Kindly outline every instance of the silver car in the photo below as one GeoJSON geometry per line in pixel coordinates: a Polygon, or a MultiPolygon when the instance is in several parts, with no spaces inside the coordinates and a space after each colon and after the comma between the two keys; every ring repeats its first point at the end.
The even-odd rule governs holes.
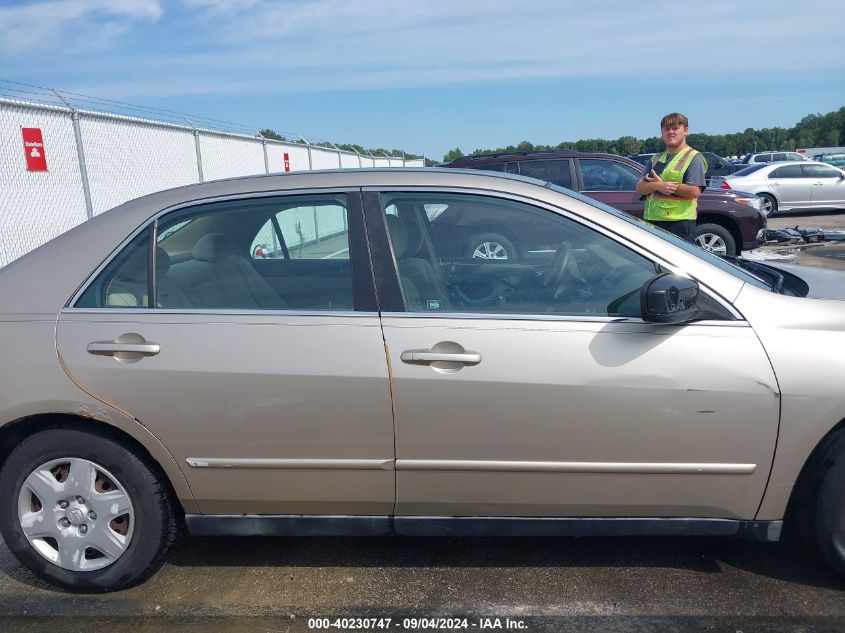
{"type": "Polygon", "coordinates": [[[777,541],[784,527],[806,534],[835,569],[845,571],[845,353],[845,278],[835,271],[774,268],[715,256],[596,201],[540,181],[480,171],[400,169],[300,173],[211,182],[148,195],[104,213],[0,270],[0,461],[0,529],[11,551],[35,574],[62,587],[99,592],[128,587],[155,573],[180,532],[203,535],[462,535],[707,534],[777,541]],[[494,230],[518,243],[526,231],[547,236],[514,260],[479,259],[447,251],[449,232],[430,230],[456,205],[488,208],[494,230]]]}
{"type": "Polygon", "coordinates": [[[741,159],[741,163],[752,165],[764,163],[788,161],[805,161],[810,159],[806,155],[796,152],[778,151],[780,152],[765,152],[747,155],[741,159]]]}
{"type": "Polygon", "coordinates": [[[732,189],[755,194],[761,199],[761,210],[768,216],[780,211],[811,210],[845,208],[845,171],[820,162],[806,161],[791,161],[750,166],[731,175],[719,178],[713,178],[709,186],[718,189],[732,189]]]}

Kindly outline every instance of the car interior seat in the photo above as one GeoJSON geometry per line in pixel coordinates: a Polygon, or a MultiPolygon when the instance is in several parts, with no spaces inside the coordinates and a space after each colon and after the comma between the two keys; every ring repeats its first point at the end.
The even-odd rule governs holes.
{"type": "Polygon", "coordinates": [[[398,266],[408,311],[422,311],[441,310],[449,307],[448,294],[436,275],[431,263],[425,258],[420,256],[423,244],[422,234],[418,227],[413,226],[396,215],[387,215],[387,224],[398,266]]]}

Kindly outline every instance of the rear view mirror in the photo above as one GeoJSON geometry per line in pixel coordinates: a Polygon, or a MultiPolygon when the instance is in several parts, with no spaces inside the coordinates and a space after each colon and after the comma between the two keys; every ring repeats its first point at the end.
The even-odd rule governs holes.
{"type": "Polygon", "coordinates": [[[682,323],[692,320],[700,312],[696,304],[699,288],[697,282],[691,279],[667,273],[661,273],[649,279],[641,288],[641,311],[643,320],[650,322],[663,323],[682,323]]]}

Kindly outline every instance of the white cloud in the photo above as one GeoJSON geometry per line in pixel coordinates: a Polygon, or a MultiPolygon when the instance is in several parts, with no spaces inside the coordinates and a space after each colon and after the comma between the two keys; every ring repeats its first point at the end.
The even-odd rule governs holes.
{"type": "Polygon", "coordinates": [[[97,41],[114,37],[125,30],[126,22],[140,20],[156,20],[163,14],[159,0],[47,0],[36,2],[0,7],[0,50],[9,53],[24,53],[29,50],[60,49],[65,43],[81,40],[89,45],[97,41]]]}

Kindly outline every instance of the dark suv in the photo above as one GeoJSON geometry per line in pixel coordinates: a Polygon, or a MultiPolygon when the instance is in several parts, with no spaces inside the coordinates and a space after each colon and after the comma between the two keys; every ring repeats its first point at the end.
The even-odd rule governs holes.
{"type": "MultiPolygon", "coordinates": [[[[584,153],[568,151],[548,151],[543,152],[466,156],[444,165],[444,167],[481,169],[522,175],[544,180],[581,193],[640,218],[644,215],[644,202],[634,190],[642,171],[642,166],[626,157],[597,153],[584,153]]],[[[695,239],[700,246],[717,253],[733,256],[762,244],[765,238],[766,218],[758,209],[759,201],[755,195],[719,190],[705,190],[699,198],[698,217],[695,239]]],[[[466,235],[463,253],[478,257],[506,258],[520,258],[525,255],[508,236],[498,234],[481,222],[474,224],[471,213],[464,213],[461,222],[462,234],[466,235]]],[[[524,250],[533,250],[529,244],[524,250]]]]}

